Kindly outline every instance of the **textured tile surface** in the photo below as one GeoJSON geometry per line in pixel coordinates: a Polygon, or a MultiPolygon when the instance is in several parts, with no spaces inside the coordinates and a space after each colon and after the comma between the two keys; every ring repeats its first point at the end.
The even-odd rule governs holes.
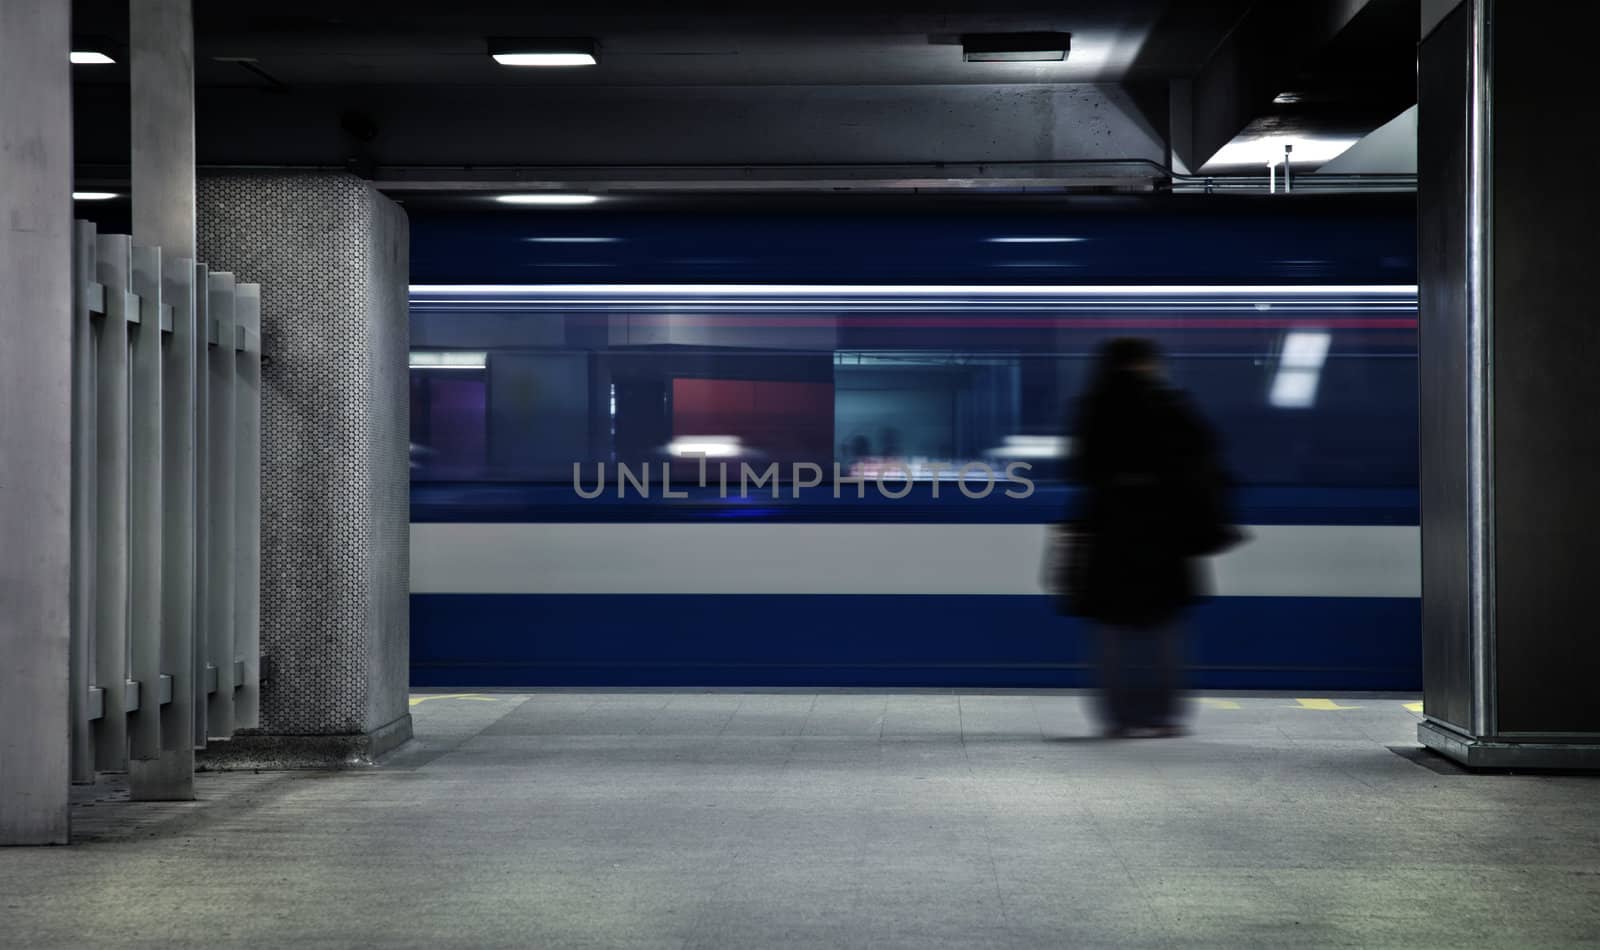
{"type": "Polygon", "coordinates": [[[265,733],[304,735],[369,733],[403,716],[409,665],[409,576],[408,226],[404,212],[365,181],[347,174],[262,172],[203,175],[197,181],[199,255],[213,268],[262,285],[261,649],[275,671],[261,686],[261,728],[265,733]]]}
{"type": "Polygon", "coordinates": [[[112,783],[79,792],[72,848],[0,851],[0,942],[9,946],[756,947],[1418,947],[1593,946],[1600,933],[1600,778],[1472,774],[1426,767],[1388,748],[1413,745],[1417,717],[1396,698],[1340,697],[1341,710],[1304,709],[1293,697],[1237,696],[1198,706],[1195,735],[1173,740],[1099,741],[1077,695],[618,693],[414,695],[417,740],[366,772],[200,775],[198,804],[127,804],[112,783]]]}

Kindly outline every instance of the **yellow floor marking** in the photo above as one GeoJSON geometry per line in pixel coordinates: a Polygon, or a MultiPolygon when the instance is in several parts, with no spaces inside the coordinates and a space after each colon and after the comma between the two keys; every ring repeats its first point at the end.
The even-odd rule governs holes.
{"type": "Polygon", "coordinates": [[[1296,700],[1300,708],[1316,710],[1340,710],[1361,708],[1356,706],[1347,706],[1341,705],[1332,700],[1323,698],[1300,698],[1296,700]]]}
{"type": "Polygon", "coordinates": [[[1411,712],[1421,714],[1423,711],[1423,702],[1408,702],[1403,704],[1404,708],[1411,712]]]}
{"type": "Polygon", "coordinates": [[[1240,704],[1236,701],[1224,699],[1203,697],[1199,700],[1202,705],[1210,708],[1236,710],[1241,708],[1240,704]]]}
{"type": "Polygon", "coordinates": [[[480,701],[497,701],[494,697],[470,694],[428,694],[409,697],[409,706],[415,706],[431,700],[448,699],[462,699],[480,701]]]}

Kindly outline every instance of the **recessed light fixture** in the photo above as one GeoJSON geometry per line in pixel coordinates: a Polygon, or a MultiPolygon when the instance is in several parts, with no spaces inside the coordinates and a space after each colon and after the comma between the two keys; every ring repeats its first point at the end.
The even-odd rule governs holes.
{"type": "Polygon", "coordinates": [[[99,201],[113,199],[119,197],[118,193],[112,192],[90,191],[73,191],[72,196],[73,200],[80,201],[99,201]]]}
{"type": "Polygon", "coordinates": [[[69,52],[69,60],[72,65],[95,65],[114,64],[115,60],[104,52],[89,50],[75,50],[69,52]]]}
{"type": "Polygon", "coordinates": [[[594,40],[589,38],[562,37],[558,38],[491,38],[488,42],[490,56],[500,65],[519,67],[591,66],[598,64],[598,48],[594,40]]]}
{"type": "Polygon", "coordinates": [[[496,196],[495,200],[502,203],[520,205],[548,205],[565,206],[588,205],[599,201],[599,196],[591,194],[551,193],[528,193],[526,194],[508,194],[496,196]]]}
{"type": "Polygon", "coordinates": [[[616,243],[622,239],[608,236],[538,236],[524,239],[534,243],[573,244],[585,244],[616,243]]]}
{"type": "Polygon", "coordinates": [[[966,34],[962,36],[963,57],[967,62],[1045,62],[1065,60],[1070,49],[1071,34],[1064,32],[1020,32],[1016,33],[988,33],[966,34]]]}

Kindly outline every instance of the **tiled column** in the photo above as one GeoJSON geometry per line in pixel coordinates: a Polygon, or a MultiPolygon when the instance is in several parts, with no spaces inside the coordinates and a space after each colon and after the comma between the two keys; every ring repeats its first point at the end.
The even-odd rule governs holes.
{"type": "Polygon", "coordinates": [[[246,174],[201,177],[199,184],[199,252],[207,264],[263,286],[261,645],[265,660],[259,734],[238,737],[207,756],[252,761],[314,762],[369,758],[408,739],[409,612],[408,505],[408,226],[403,211],[361,179],[341,174],[246,174]]]}

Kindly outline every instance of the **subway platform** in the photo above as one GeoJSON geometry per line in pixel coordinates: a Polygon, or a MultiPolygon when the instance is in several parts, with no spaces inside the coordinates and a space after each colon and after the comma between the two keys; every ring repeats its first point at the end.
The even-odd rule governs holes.
{"type": "Polygon", "coordinates": [[[416,739],[374,767],[334,772],[204,772],[197,803],[131,804],[113,778],[77,790],[72,819],[75,846],[0,852],[0,943],[12,947],[1029,947],[1581,947],[1600,941],[1600,790],[1593,776],[1469,773],[1416,746],[1417,697],[1390,695],[1209,695],[1196,699],[1193,735],[1174,739],[1100,740],[1081,694],[964,693],[485,692],[413,694],[416,739]]]}

